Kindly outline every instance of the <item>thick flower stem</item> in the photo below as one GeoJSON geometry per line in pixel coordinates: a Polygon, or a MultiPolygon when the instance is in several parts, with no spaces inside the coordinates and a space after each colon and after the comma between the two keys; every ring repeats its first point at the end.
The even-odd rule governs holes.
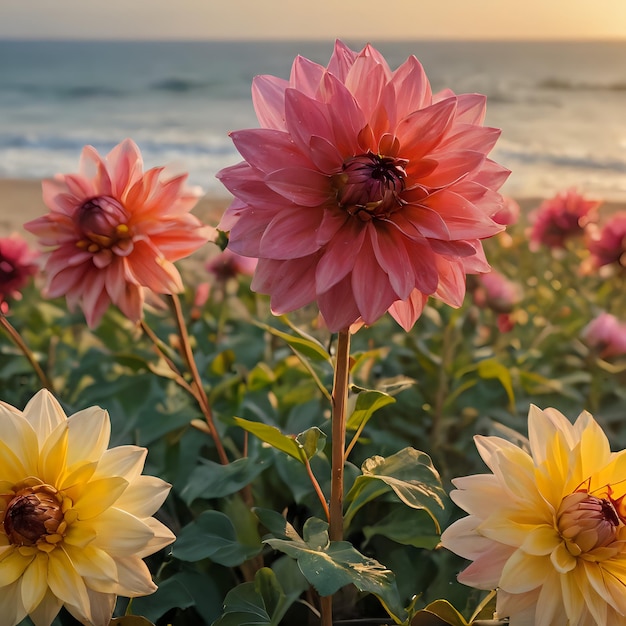
{"type": "Polygon", "coordinates": [[[179,334],[181,344],[180,349],[192,377],[194,386],[197,393],[197,397],[211,435],[214,441],[220,461],[223,465],[227,465],[229,461],[214,422],[213,417],[212,410],[201,380],[193,354],[190,343],[186,325],[183,316],[180,301],[177,295],[173,294],[170,297],[179,334]]]}
{"type": "Polygon", "coordinates": [[[43,370],[35,358],[33,353],[26,344],[17,330],[13,327],[4,314],[0,313],[0,324],[5,330],[11,339],[24,355],[33,369],[43,386],[53,393],[55,393],[54,387],[52,382],[43,370]]]}
{"type": "Polygon", "coordinates": [[[344,480],[344,457],[346,430],[348,385],[349,380],[350,336],[349,329],[339,331],[337,347],[332,398],[332,466],[330,512],[330,524],[329,535],[331,541],[341,541],[343,537],[343,502],[344,480]]]}

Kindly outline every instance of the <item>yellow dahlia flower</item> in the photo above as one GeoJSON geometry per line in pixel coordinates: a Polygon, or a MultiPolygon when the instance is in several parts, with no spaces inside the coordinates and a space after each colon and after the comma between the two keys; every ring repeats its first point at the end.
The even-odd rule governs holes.
{"type": "Polygon", "coordinates": [[[108,413],[97,407],[88,408],[67,418],[59,403],[44,389],[33,397],[22,412],[0,401],[0,621],[3,626],[15,626],[28,614],[36,626],[49,626],[63,605],[81,623],[102,626],[109,624],[117,595],[132,597],[153,593],[156,587],[142,558],[171,543],[175,538],[169,529],[152,517],[167,496],[171,485],[155,477],[141,475],[147,451],[134,445],[107,449],[111,428],[108,413]]]}
{"type": "Polygon", "coordinates": [[[497,437],[475,437],[478,451],[492,473],[454,479],[452,499],[470,515],[452,524],[442,535],[442,545],[473,562],[459,576],[459,582],[482,589],[498,589],[497,617],[510,617],[510,626],[626,626],[626,511],[622,499],[626,493],[626,451],[611,453],[606,436],[590,414],[584,411],[573,425],[557,410],[531,407],[528,426],[529,436],[528,451],[497,437]]]}

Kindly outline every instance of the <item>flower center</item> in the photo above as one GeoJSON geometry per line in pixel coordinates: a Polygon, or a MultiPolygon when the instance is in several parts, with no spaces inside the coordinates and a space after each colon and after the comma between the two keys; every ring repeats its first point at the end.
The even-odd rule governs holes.
{"type": "Polygon", "coordinates": [[[613,505],[609,500],[591,495],[585,491],[579,491],[566,496],[563,500],[557,514],[557,522],[560,533],[565,541],[568,551],[574,556],[589,552],[598,548],[604,548],[616,541],[620,519],[613,505]]]}
{"type": "Polygon", "coordinates": [[[405,168],[408,161],[400,158],[383,156],[369,152],[349,159],[343,165],[342,172],[334,177],[333,182],[336,190],[339,203],[350,215],[354,215],[365,221],[375,218],[385,218],[403,205],[402,201],[399,195],[405,188],[406,173],[405,168]]]}
{"type": "Polygon", "coordinates": [[[77,220],[82,235],[76,245],[81,248],[93,253],[111,249],[118,254],[125,255],[132,246],[131,232],[127,223],[128,216],[126,211],[120,202],[110,196],[99,196],[88,200],[78,209],[77,220]]]}
{"type": "Polygon", "coordinates": [[[17,490],[9,502],[4,513],[3,526],[10,543],[19,547],[24,546],[35,546],[47,552],[51,551],[62,539],[67,527],[64,510],[68,508],[66,500],[54,487],[46,484],[34,484],[17,490]]]}

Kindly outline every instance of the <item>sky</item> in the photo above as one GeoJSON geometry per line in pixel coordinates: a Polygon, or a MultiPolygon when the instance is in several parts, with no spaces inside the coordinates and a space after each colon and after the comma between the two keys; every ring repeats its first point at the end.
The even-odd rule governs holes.
{"type": "Polygon", "coordinates": [[[363,39],[373,40],[402,39],[626,39],[626,0],[275,0],[0,0],[0,38],[73,39],[363,39]]]}

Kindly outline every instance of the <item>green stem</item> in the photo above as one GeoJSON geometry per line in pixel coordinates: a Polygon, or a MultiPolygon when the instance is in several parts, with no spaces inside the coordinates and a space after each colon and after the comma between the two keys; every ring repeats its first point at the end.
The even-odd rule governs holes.
{"type": "Polygon", "coordinates": [[[330,510],[330,524],[329,535],[331,541],[341,541],[343,537],[343,502],[344,480],[344,457],[346,433],[347,405],[349,374],[350,344],[350,334],[348,329],[339,332],[337,347],[332,398],[332,465],[330,510]]]}
{"type": "Polygon", "coordinates": [[[193,386],[197,394],[199,404],[216,447],[220,461],[223,465],[227,465],[229,461],[214,422],[213,417],[212,410],[201,379],[193,354],[186,325],[183,316],[179,298],[175,293],[170,296],[173,311],[178,330],[180,341],[180,351],[186,363],[193,380],[193,386]]]}
{"type": "Polygon", "coordinates": [[[50,379],[43,370],[35,358],[33,353],[26,344],[19,333],[10,323],[4,314],[0,313],[0,324],[5,330],[11,339],[24,355],[35,372],[43,386],[48,389],[51,393],[55,394],[54,385],[50,379]]]}

